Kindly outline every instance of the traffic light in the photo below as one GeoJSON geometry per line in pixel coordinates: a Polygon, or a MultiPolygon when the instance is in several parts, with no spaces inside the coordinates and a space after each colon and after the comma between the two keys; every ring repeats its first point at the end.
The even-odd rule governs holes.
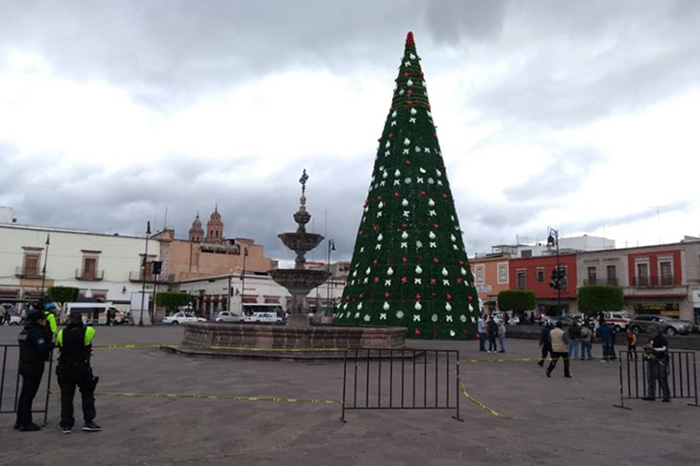
{"type": "Polygon", "coordinates": [[[552,270],[551,279],[549,286],[556,290],[560,290],[564,281],[565,283],[566,277],[566,269],[560,266],[559,268],[555,268],[552,270]]]}

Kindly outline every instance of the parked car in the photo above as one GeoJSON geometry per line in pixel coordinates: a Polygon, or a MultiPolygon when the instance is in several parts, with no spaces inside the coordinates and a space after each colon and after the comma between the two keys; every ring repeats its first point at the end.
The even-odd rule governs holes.
{"type": "Polygon", "coordinates": [[[557,319],[561,321],[563,325],[567,326],[571,326],[575,323],[580,326],[584,325],[583,324],[583,319],[581,315],[564,314],[557,319]]]}
{"type": "Polygon", "coordinates": [[[609,312],[603,312],[604,318],[607,324],[615,328],[618,332],[626,329],[630,322],[631,316],[625,311],[613,311],[609,312]]]}
{"type": "Polygon", "coordinates": [[[216,313],[215,318],[215,322],[243,322],[244,318],[237,314],[227,311],[216,313]]]}
{"type": "Polygon", "coordinates": [[[21,316],[11,315],[10,318],[8,325],[20,325],[21,323],[21,316]]]}
{"type": "Polygon", "coordinates": [[[690,333],[692,327],[690,322],[684,321],[666,316],[652,315],[639,315],[631,319],[629,325],[631,330],[636,334],[647,332],[650,327],[653,326],[657,327],[659,331],[668,335],[673,335],[677,334],[686,335],[690,333]]]}
{"type": "Polygon", "coordinates": [[[253,314],[244,318],[244,322],[257,323],[284,323],[284,319],[275,312],[254,312],[253,314]]]}
{"type": "Polygon", "coordinates": [[[163,321],[164,324],[178,325],[185,322],[206,322],[206,319],[200,317],[196,317],[194,314],[183,312],[178,312],[170,316],[166,316],[163,321]]]}

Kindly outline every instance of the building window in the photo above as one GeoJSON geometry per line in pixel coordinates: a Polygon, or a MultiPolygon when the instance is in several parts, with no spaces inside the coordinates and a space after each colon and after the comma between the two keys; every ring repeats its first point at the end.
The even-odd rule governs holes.
{"type": "Polygon", "coordinates": [[[526,271],[522,270],[518,270],[516,276],[516,287],[521,290],[526,289],[526,271]]]}
{"type": "Polygon", "coordinates": [[[545,278],[545,272],[543,268],[538,268],[536,273],[537,277],[537,282],[539,283],[543,283],[545,278]]]}
{"type": "Polygon", "coordinates": [[[672,269],[672,261],[663,261],[659,263],[660,275],[660,284],[663,286],[670,286],[674,284],[672,269]]]}
{"type": "Polygon", "coordinates": [[[617,286],[616,266],[614,265],[608,265],[607,268],[607,285],[616,286],[617,286]]]}
{"type": "Polygon", "coordinates": [[[637,263],[636,266],[637,270],[636,285],[639,286],[649,286],[649,264],[645,262],[643,263],[637,263]]]}
{"type": "Polygon", "coordinates": [[[498,266],[498,282],[499,284],[503,284],[508,283],[508,263],[499,263],[498,266]]]}
{"type": "Polygon", "coordinates": [[[41,253],[37,252],[25,252],[23,263],[22,275],[26,277],[39,277],[39,266],[41,258],[41,253]]]}
{"type": "Polygon", "coordinates": [[[595,266],[589,266],[591,267],[587,267],[588,285],[596,285],[597,283],[597,270],[595,266]]]}
{"type": "Polygon", "coordinates": [[[484,282],[484,265],[476,265],[475,268],[475,282],[478,284],[483,284],[484,282]]]}
{"type": "Polygon", "coordinates": [[[528,250],[522,250],[521,253],[521,258],[531,258],[532,256],[532,250],[526,249],[528,250]]]}

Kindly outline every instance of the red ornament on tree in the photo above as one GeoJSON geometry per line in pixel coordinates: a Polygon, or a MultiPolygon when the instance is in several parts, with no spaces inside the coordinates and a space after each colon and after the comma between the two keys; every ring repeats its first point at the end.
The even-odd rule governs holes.
{"type": "Polygon", "coordinates": [[[410,100],[407,100],[406,104],[409,106],[412,106],[413,104],[414,103],[410,100]]]}
{"type": "Polygon", "coordinates": [[[421,296],[418,292],[415,296],[416,301],[420,301],[421,300],[421,296]]]}
{"type": "Polygon", "coordinates": [[[435,223],[433,225],[434,230],[435,229],[439,229],[439,224],[435,223]]]}
{"type": "Polygon", "coordinates": [[[403,263],[407,263],[408,261],[409,260],[405,257],[403,257],[402,260],[403,263]]]}
{"type": "Polygon", "coordinates": [[[385,299],[389,299],[390,298],[390,294],[391,293],[387,292],[384,295],[385,299]]]}
{"type": "Polygon", "coordinates": [[[460,265],[464,265],[464,261],[463,260],[459,260],[458,262],[460,265]]]}
{"type": "Polygon", "coordinates": [[[434,257],[433,260],[434,264],[438,264],[439,262],[438,258],[436,257],[434,257]]]}
{"type": "Polygon", "coordinates": [[[463,279],[460,277],[457,278],[457,283],[460,284],[463,282],[463,279]]]}
{"type": "Polygon", "coordinates": [[[410,166],[411,164],[410,160],[406,160],[405,163],[407,166],[410,166]]]}
{"type": "Polygon", "coordinates": [[[372,262],[374,265],[377,265],[378,261],[379,260],[375,258],[372,262]]]}
{"type": "Polygon", "coordinates": [[[407,277],[402,277],[401,280],[402,284],[406,284],[407,282],[407,277]]]}
{"type": "Polygon", "coordinates": [[[427,195],[426,194],[426,192],[424,191],[420,191],[420,195],[423,196],[427,195]]]}
{"type": "Polygon", "coordinates": [[[420,329],[415,329],[414,334],[416,337],[420,337],[421,333],[420,329]]]}
{"type": "Polygon", "coordinates": [[[448,293],[446,295],[446,299],[449,301],[453,300],[452,299],[452,295],[448,293]]]}
{"type": "Polygon", "coordinates": [[[394,192],[394,197],[397,198],[399,197],[399,193],[398,192],[394,192]]]}
{"type": "Polygon", "coordinates": [[[468,301],[471,302],[473,301],[473,298],[470,294],[468,297],[468,301]]]}
{"type": "Polygon", "coordinates": [[[375,277],[374,280],[375,283],[379,283],[380,280],[379,277],[375,277]]]}
{"type": "Polygon", "coordinates": [[[430,284],[432,285],[436,285],[436,280],[435,278],[431,278],[430,280],[430,284]]]}

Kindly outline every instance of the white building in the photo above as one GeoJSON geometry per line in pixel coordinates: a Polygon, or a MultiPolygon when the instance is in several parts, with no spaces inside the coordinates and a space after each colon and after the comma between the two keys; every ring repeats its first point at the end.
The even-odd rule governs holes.
{"type": "MultiPolygon", "coordinates": [[[[22,304],[40,299],[42,290],[52,286],[68,286],[80,289],[80,296],[87,298],[96,298],[112,302],[127,310],[132,292],[142,291],[141,268],[145,247],[145,238],[90,233],[85,231],[19,225],[5,222],[0,224],[0,303],[22,304]],[[45,278],[42,273],[45,265],[46,269],[45,278]]],[[[149,240],[148,261],[158,260],[160,250],[159,241],[149,240]]],[[[148,289],[153,287],[152,275],[147,275],[148,289]]]]}
{"type": "MultiPolygon", "coordinates": [[[[559,253],[562,254],[615,249],[615,241],[607,238],[587,235],[559,238],[559,253]]],[[[492,255],[508,254],[515,258],[524,258],[556,254],[556,248],[552,247],[548,247],[546,243],[537,243],[533,244],[497,245],[492,246],[492,255]]]]}

